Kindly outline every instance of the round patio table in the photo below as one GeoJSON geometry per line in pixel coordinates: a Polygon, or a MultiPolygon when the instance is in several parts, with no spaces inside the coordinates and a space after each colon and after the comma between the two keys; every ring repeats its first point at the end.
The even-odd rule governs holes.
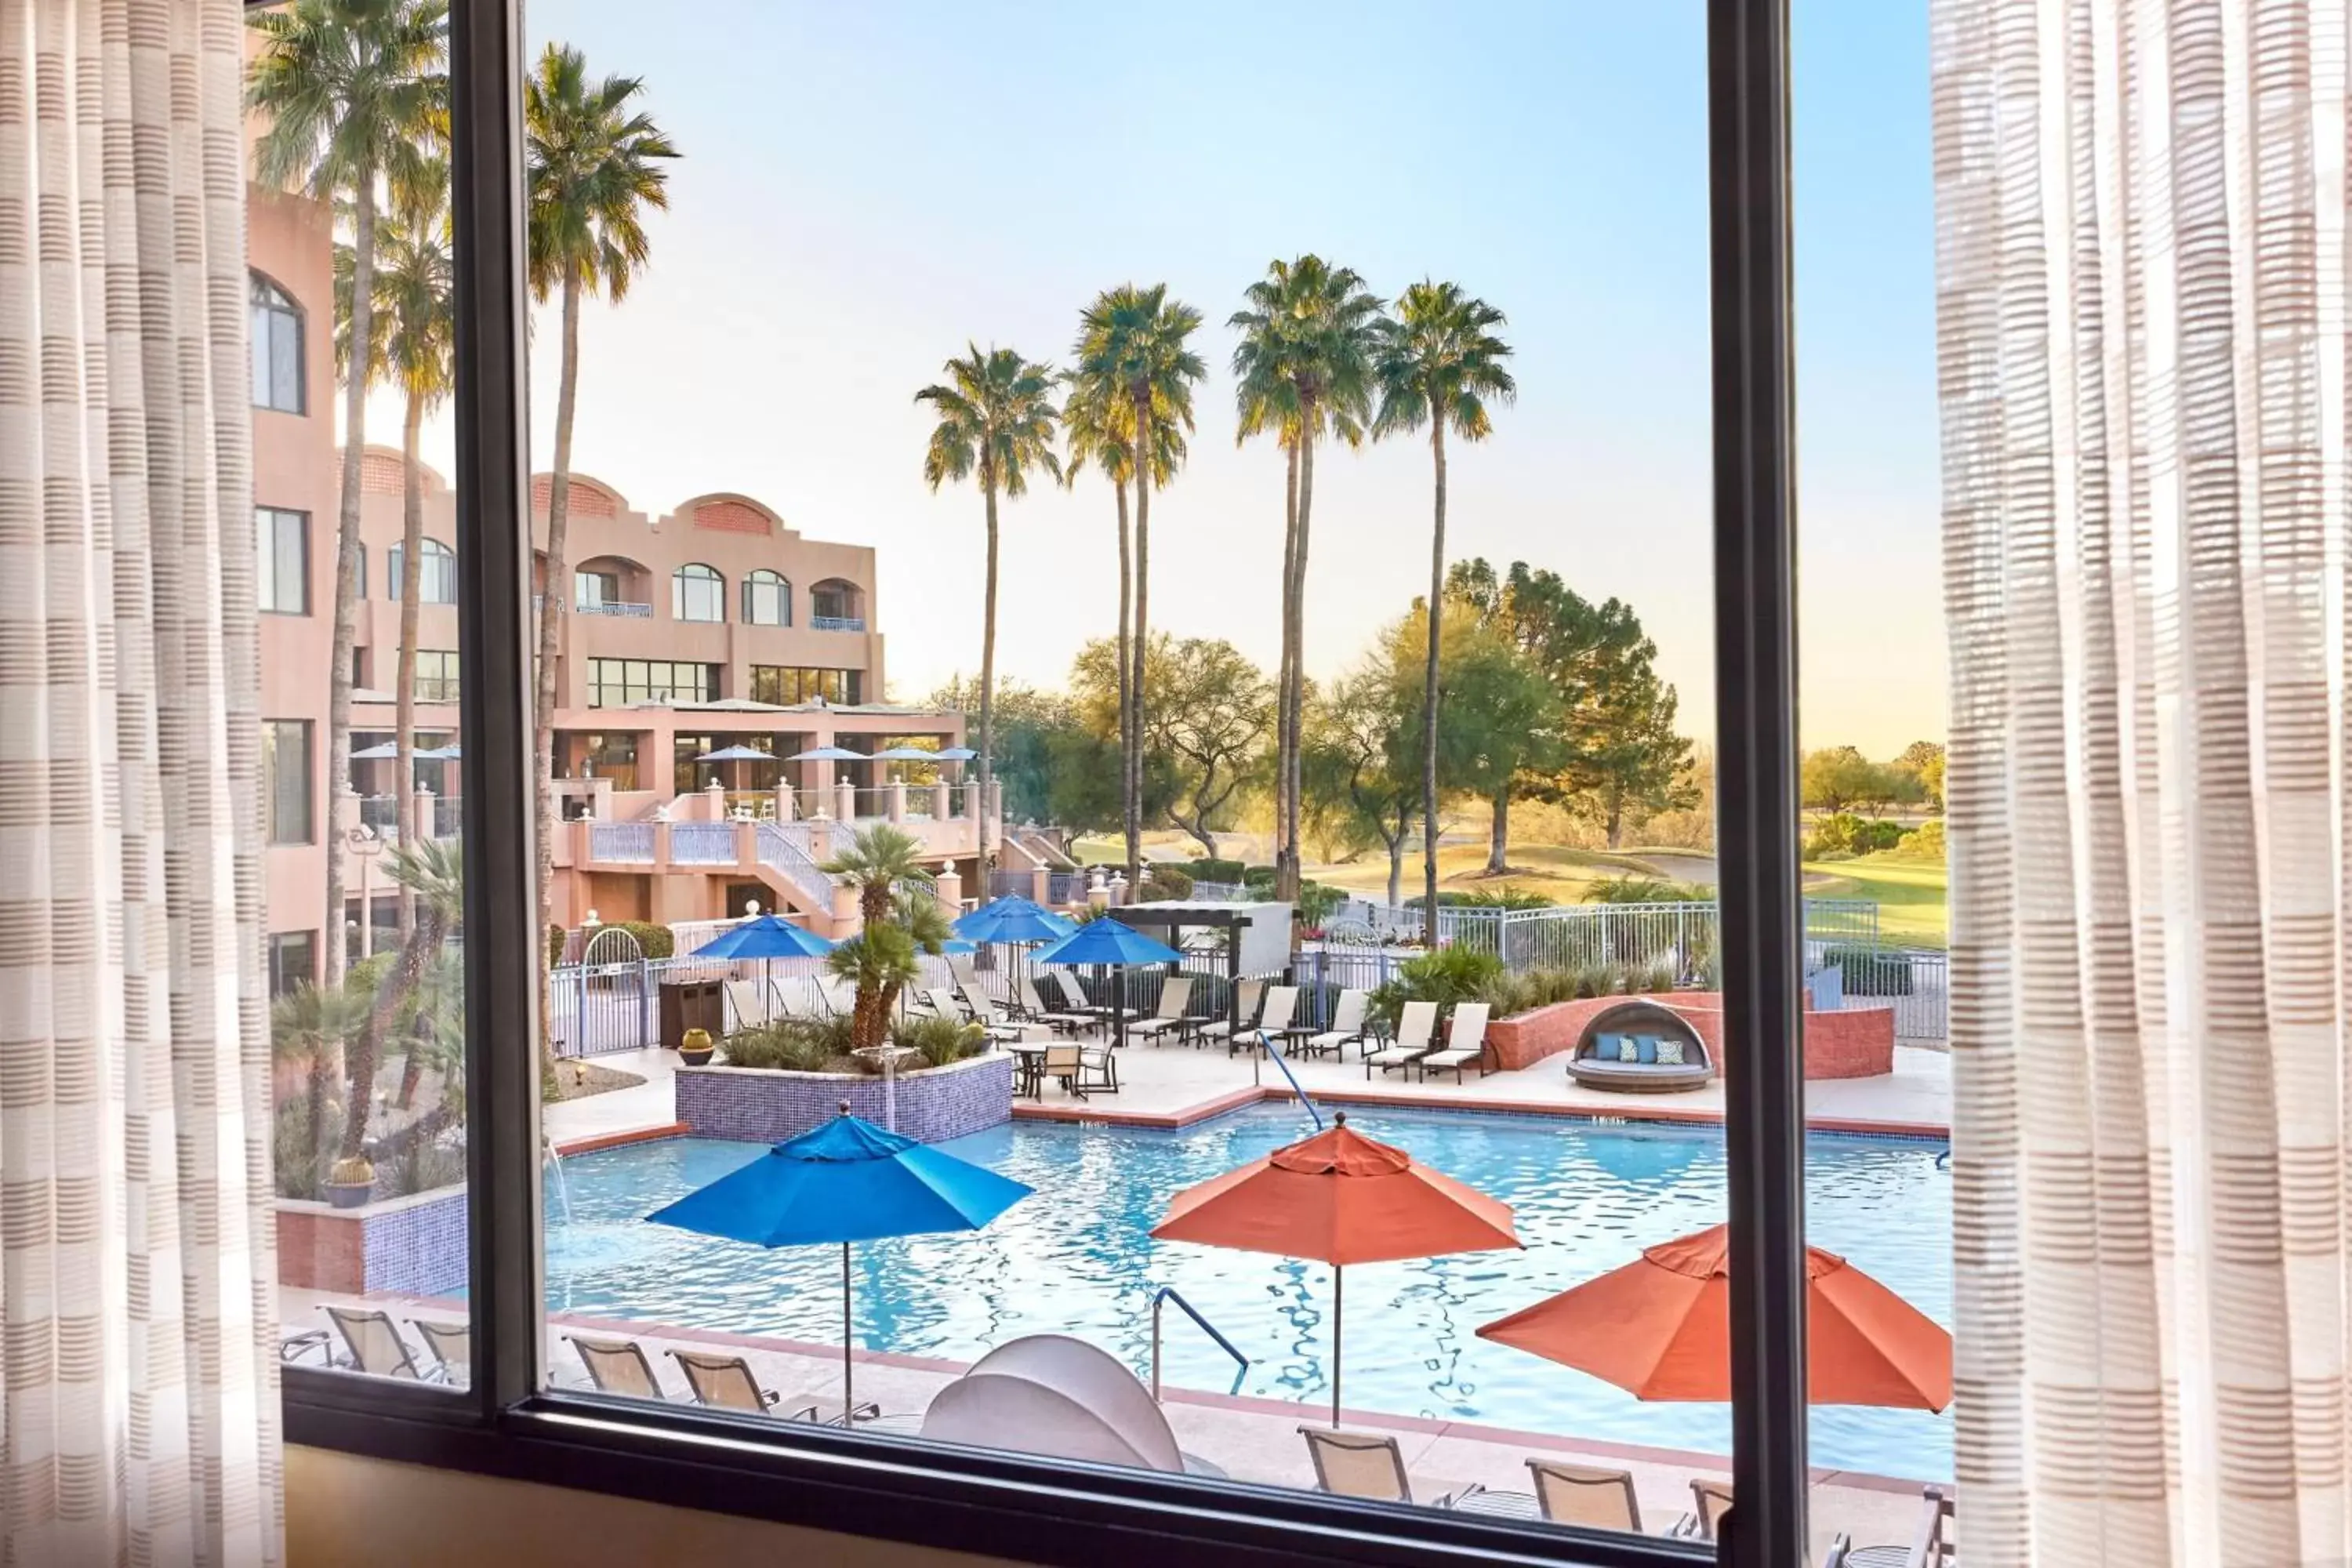
{"type": "Polygon", "coordinates": [[[1051,1047],[1046,1042],[1007,1042],[1003,1047],[1015,1058],[1018,1077],[1015,1092],[1042,1100],[1043,1068],[1045,1054],[1051,1047]]]}

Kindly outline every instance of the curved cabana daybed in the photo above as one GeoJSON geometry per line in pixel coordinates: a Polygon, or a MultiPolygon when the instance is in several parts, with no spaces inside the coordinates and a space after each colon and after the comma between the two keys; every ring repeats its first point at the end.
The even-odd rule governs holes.
{"type": "Polygon", "coordinates": [[[1647,1001],[1631,1001],[1600,1011],[1585,1026],[1566,1068],[1571,1079],[1580,1087],[1621,1092],[1675,1092],[1701,1088],[1713,1078],[1716,1067],[1706,1046],[1690,1021],[1665,1006],[1647,1001]]]}

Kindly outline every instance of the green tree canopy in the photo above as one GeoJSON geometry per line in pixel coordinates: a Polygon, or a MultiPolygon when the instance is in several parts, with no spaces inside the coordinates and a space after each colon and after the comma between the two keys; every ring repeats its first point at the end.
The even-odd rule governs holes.
{"type": "MultiPolygon", "coordinates": [[[[1263,673],[1227,641],[1177,637],[1154,635],[1146,645],[1141,709],[1145,801],[1161,820],[1193,837],[1209,856],[1217,853],[1213,829],[1228,820],[1242,791],[1258,779],[1275,720],[1273,688],[1263,673]]],[[[1095,639],[1083,647],[1073,667],[1073,700],[1089,730],[1107,740],[1116,738],[1118,715],[1117,648],[1111,639],[1095,639]]]]}
{"type": "MultiPolygon", "coordinates": [[[[1507,853],[1508,802],[1524,774],[1547,773],[1559,763],[1560,709],[1556,694],[1538,668],[1468,603],[1458,598],[1441,624],[1436,759],[1438,795],[1468,794],[1486,801],[1495,808],[1488,869],[1499,870],[1507,853]]],[[[1388,636],[1387,647],[1394,679],[1416,713],[1422,710],[1428,630],[1426,605],[1420,603],[1388,636]]]]}
{"type": "Polygon", "coordinates": [[[1379,847],[1388,858],[1388,902],[1401,903],[1402,858],[1422,795],[1417,682],[1403,680],[1394,662],[1374,656],[1339,680],[1308,708],[1302,760],[1302,809],[1314,831],[1350,854],[1379,847]]]}

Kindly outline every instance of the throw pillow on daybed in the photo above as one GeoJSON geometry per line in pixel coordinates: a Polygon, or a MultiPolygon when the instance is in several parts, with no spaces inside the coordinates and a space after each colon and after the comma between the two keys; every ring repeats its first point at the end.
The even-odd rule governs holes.
{"type": "Polygon", "coordinates": [[[1685,1066],[1685,1041],[1671,1039],[1661,1039],[1658,1045],[1656,1061],[1661,1066],[1685,1066]]]}

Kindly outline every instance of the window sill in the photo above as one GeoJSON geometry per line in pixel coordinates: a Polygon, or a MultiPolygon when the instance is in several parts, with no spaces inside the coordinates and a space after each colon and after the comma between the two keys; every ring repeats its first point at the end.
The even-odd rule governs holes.
{"type": "Polygon", "coordinates": [[[849,1435],[814,1427],[789,1433],[690,1407],[646,1407],[590,1396],[547,1394],[508,1411],[493,1428],[465,1420],[466,1401],[289,1368],[285,1395],[287,1441],[295,1444],[898,1542],[1080,1568],[1119,1560],[1197,1561],[1231,1568],[1303,1568],[1315,1563],[1381,1563],[1402,1568],[1576,1564],[1601,1568],[1657,1568],[1714,1562],[1711,1542],[1629,1537],[1347,1501],[1322,1494],[1249,1488],[849,1435]]]}

